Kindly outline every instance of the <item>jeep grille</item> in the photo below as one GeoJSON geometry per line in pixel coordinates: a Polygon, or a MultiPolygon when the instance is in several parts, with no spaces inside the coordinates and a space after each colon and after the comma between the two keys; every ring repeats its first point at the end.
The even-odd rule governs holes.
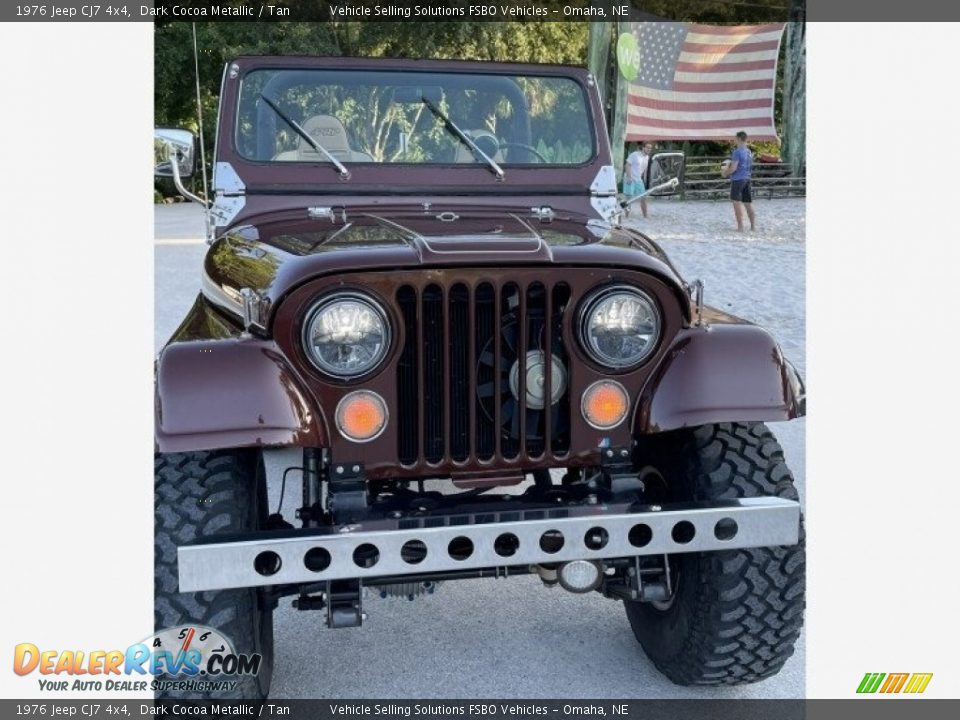
{"type": "Polygon", "coordinates": [[[541,460],[566,456],[570,448],[570,408],[567,373],[569,366],[563,335],[563,316],[572,294],[567,283],[546,284],[538,281],[525,283],[484,281],[475,284],[456,280],[445,287],[432,283],[421,288],[406,284],[397,289],[396,298],[404,328],[405,341],[397,368],[398,411],[398,452],[402,465],[479,462],[541,460]],[[537,386],[526,388],[528,380],[537,386]]]}

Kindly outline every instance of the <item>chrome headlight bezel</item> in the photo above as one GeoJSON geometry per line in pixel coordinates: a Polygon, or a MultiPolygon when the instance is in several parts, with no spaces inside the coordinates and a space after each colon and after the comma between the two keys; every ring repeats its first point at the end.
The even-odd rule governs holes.
{"type": "Polygon", "coordinates": [[[351,381],[367,377],[382,367],[389,356],[392,345],[393,335],[390,317],[383,304],[378,300],[365,292],[353,291],[337,291],[317,299],[306,312],[301,332],[301,340],[303,352],[313,367],[325,376],[340,381],[351,381]],[[321,314],[333,305],[347,301],[361,304],[373,313],[382,327],[382,345],[373,360],[364,367],[350,372],[343,372],[329,365],[316,354],[311,337],[314,324],[321,314]]]}
{"type": "Polygon", "coordinates": [[[658,303],[651,294],[633,285],[621,284],[602,286],[590,292],[581,303],[578,321],[578,339],[580,347],[591,361],[608,371],[619,373],[632,371],[645,363],[653,354],[658,346],[662,336],[663,322],[658,303]],[[589,325],[591,315],[600,304],[617,295],[628,295],[648,305],[654,322],[654,332],[651,340],[641,355],[626,360],[610,357],[601,352],[591,339],[589,325]]]}

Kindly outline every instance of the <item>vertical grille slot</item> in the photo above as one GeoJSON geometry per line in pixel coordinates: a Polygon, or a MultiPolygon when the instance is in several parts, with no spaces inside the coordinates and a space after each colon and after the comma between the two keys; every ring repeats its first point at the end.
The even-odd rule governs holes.
{"type": "Polygon", "coordinates": [[[432,284],[424,289],[421,301],[422,311],[423,354],[424,358],[421,388],[424,406],[424,424],[423,453],[427,462],[437,464],[443,459],[446,430],[444,426],[445,412],[444,395],[445,381],[444,372],[445,338],[443,298],[443,291],[438,285],[432,284]]]}
{"type": "Polygon", "coordinates": [[[405,339],[404,347],[398,362],[397,373],[397,388],[398,406],[395,413],[398,431],[398,456],[401,463],[405,465],[415,464],[419,456],[418,433],[418,380],[417,305],[416,291],[411,286],[402,286],[397,293],[397,301],[402,321],[405,339]]]}
{"type": "MultiPolygon", "coordinates": [[[[519,451],[519,439],[521,432],[521,415],[518,401],[514,396],[511,381],[511,368],[520,355],[523,344],[524,329],[520,312],[520,288],[514,283],[508,283],[501,289],[500,321],[502,326],[498,337],[502,346],[496,362],[500,384],[500,391],[495,398],[496,406],[499,410],[499,421],[498,425],[502,457],[509,459],[516,458],[519,451]]],[[[517,377],[522,378],[523,373],[519,372],[517,377]]]]}
{"type": "Polygon", "coordinates": [[[474,303],[475,330],[474,334],[476,378],[477,410],[475,418],[476,426],[475,432],[476,454],[481,461],[488,461],[493,457],[495,449],[495,427],[492,413],[488,414],[484,406],[495,394],[495,369],[497,365],[493,339],[495,327],[496,299],[494,288],[490,283],[482,283],[476,288],[474,303]]]}
{"type": "Polygon", "coordinates": [[[570,448],[570,391],[573,369],[566,353],[562,338],[563,316],[571,297],[570,287],[565,283],[558,283],[552,290],[549,307],[551,341],[550,346],[560,365],[565,368],[568,375],[566,379],[566,390],[556,405],[552,406],[547,433],[550,444],[550,449],[554,456],[566,455],[570,448]]]}
{"type": "Polygon", "coordinates": [[[448,322],[449,340],[446,344],[449,354],[450,422],[450,455],[456,461],[461,462],[466,460],[470,453],[470,389],[472,385],[470,381],[474,373],[469,360],[470,341],[469,304],[469,291],[463,283],[457,283],[451,289],[449,295],[449,317],[448,322]]]}

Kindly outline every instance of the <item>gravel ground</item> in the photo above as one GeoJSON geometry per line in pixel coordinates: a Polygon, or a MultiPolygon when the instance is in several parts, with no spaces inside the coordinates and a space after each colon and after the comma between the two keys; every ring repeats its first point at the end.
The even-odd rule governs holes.
{"type": "MultiPolygon", "coordinates": [[[[660,675],[636,645],[621,605],[594,594],[582,596],[544,588],[536,578],[523,576],[504,580],[476,580],[442,584],[435,594],[411,602],[372,596],[364,600],[369,617],[362,628],[331,631],[324,628],[321,613],[301,613],[282,603],[275,616],[276,662],[272,693],[273,697],[388,698],[771,698],[804,697],[804,636],[800,637],[796,653],[777,676],[749,687],[713,689],[676,687],[660,675]]],[[[758,232],[741,234],[731,231],[734,221],[729,202],[650,202],[650,218],[628,221],[662,244],[686,278],[705,281],[705,302],[764,325],[778,338],[787,356],[804,372],[804,199],[756,201],[758,232]]],[[[198,291],[200,266],[205,251],[202,215],[194,205],[157,206],[155,214],[155,340],[158,351],[190,306],[198,291]]],[[[805,420],[773,424],[796,478],[801,500],[805,497],[805,420]]],[[[279,496],[279,470],[300,460],[296,451],[272,451],[268,457],[271,499],[279,496]]]]}

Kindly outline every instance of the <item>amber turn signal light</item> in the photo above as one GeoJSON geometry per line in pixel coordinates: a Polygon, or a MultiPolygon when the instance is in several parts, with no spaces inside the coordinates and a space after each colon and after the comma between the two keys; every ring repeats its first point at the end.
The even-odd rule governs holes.
{"type": "Polygon", "coordinates": [[[388,417],[385,401],[377,394],[370,391],[361,390],[349,393],[339,403],[336,410],[336,422],[339,432],[348,439],[355,442],[364,442],[372,440],[379,436],[386,427],[388,417]]]}
{"type": "Polygon", "coordinates": [[[585,419],[592,427],[602,430],[609,430],[620,424],[626,417],[629,407],[629,399],[626,391],[622,385],[613,381],[598,381],[589,386],[582,396],[582,413],[585,419]]]}

